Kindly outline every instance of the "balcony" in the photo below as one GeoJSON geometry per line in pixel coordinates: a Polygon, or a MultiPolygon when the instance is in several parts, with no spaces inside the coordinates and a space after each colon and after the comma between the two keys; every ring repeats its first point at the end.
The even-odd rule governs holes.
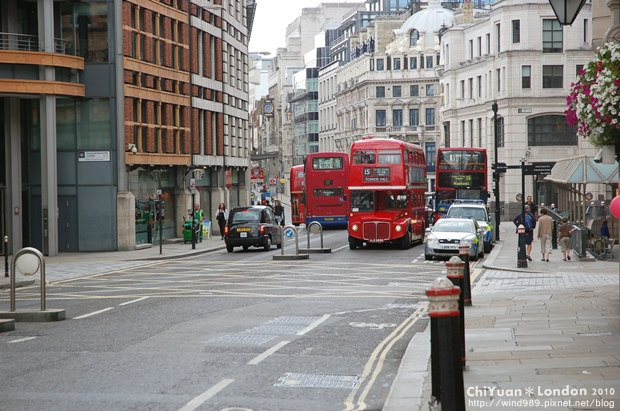
{"type": "MultiPolygon", "coordinates": [[[[0,50],[9,50],[32,51],[37,52],[42,51],[39,46],[39,41],[38,36],[34,35],[15,33],[10,33],[0,32],[0,50]]],[[[54,39],[54,52],[62,54],[67,54],[68,47],[68,42],[61,39],[54,39]]]]}

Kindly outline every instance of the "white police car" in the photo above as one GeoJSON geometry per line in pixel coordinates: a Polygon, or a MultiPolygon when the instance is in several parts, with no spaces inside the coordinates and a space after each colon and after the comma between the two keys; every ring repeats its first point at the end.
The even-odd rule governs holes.
{"type": "Polygon", "coordinates": [[[480,227],[483,231],[484,245],[484,252],[489,254],[495,243],[495,234],[487,205],[481,201],[471,200],[455,200],[448,210],[446,216],[449,217],[472,218],[476,219],[480,227]]]}

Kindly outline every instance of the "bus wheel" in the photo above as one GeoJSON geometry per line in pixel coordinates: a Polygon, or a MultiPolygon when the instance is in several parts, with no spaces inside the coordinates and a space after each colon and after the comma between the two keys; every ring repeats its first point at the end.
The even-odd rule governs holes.
{"type": "Polygon", "coordinates": [[[349,246],[350,250],[354,250],[358,248],[360,245],[360,241],[353,237],[349,236],[349,246]]]}
{"type": "Polygon", "coordinates": [[[410,229],[408,229],[406,234],[401,239],[400,244],[400,248],[406,250],[410,248],[412,241],[412,234],[410,229]]]}

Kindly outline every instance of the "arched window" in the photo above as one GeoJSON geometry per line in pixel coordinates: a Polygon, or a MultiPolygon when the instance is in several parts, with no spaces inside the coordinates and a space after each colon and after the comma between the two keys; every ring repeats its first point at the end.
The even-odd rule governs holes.
{"type": "Polygon", "coordinates": [[[419,39],[419,32],[416,30],[414,29],[410,31],[410,46],[416,46],[419,39]]]}
{"type": "Polygon", "coordinates": [[[544,115],[535,117],[528,118],[528,146],[554,146],[577,145],[577,141],[576,128],[567,124],[565,115],[544,115]]]}

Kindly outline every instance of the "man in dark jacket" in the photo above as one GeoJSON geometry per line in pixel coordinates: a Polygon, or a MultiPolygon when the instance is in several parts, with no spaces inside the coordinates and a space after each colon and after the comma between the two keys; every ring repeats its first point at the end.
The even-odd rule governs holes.
{"type": "Polygon", "coordinates": [[[523,224],[525,228],[525,232],[526,256],[529,261],[532,261],[531,254],[533,238],[533,233],[536,226],[536,217],[531,213],[529,205],[525,204],[525,219],[520,212],[513,220],[513,222],[518,229],[519,225],[523,224]]]}

